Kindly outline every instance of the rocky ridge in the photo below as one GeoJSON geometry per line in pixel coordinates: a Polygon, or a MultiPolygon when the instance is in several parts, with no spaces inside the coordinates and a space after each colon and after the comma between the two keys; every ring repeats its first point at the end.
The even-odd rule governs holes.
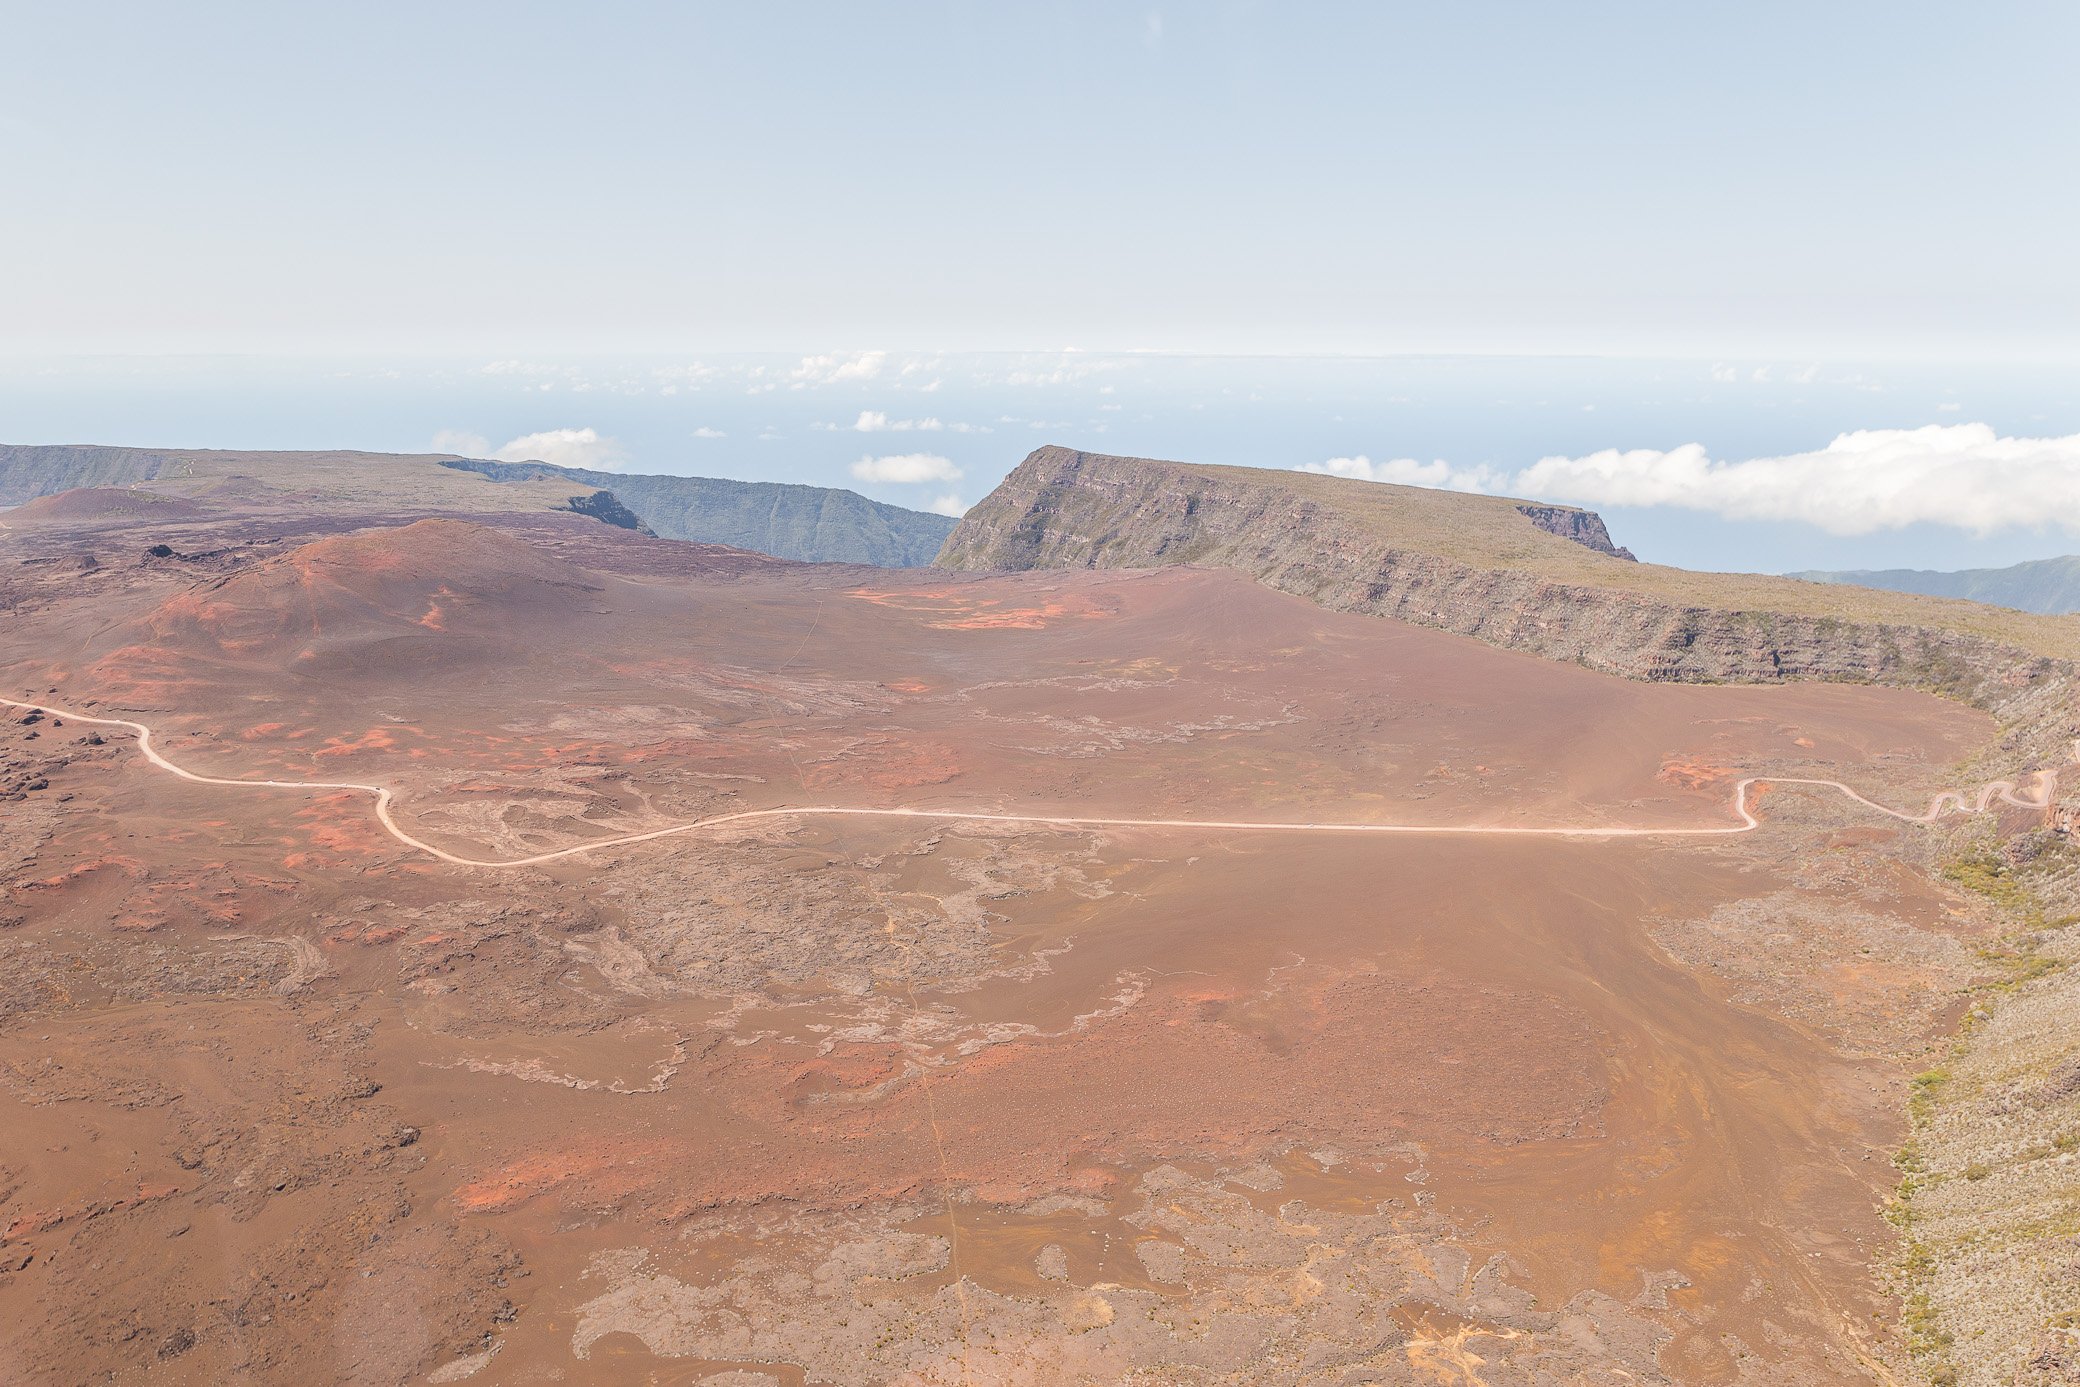
{"type": "Polygon", "coordinates": [[[1932,690],[1986,707],[2044,746],[2075,734],[2069,698],[2080,654],[2075,624],[2021,616],[2008,623],[1971,604],[1842,589],[1757,576],[1693,574],[1639,563],[1611,542],[1600,517],[1579,509],[1302,474],[1122,458],[1049,447],[1036,451],[959,523],[939,557],[941,567],[968,570],[1201,565],[1231,568],[1329,608],[1386,616],[1630,678],[1692,682],[1853,681],[1932,690]]]}

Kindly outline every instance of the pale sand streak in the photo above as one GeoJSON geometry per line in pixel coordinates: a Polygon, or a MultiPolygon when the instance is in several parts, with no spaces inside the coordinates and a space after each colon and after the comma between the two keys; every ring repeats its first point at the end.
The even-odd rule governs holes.
{"type": "Polygon", "coordinates": [[[2056,772],[2036,772],[2037,797],[2019,798],[2013,781],[1989,782],[1972,800],[1956,790],[1937,793],[1924,813],[1913,815],[1876,803],[1835,780],[1755,775],[1737,782],[1732,805],[1740,824],[1694,827],[1428,825],[1274,822],[1044,815],[932,809],[799,806],[742,811],[508,860],[475,860],[446,851],[409,834],[392,816],[393,793],[386,787],[362,783],[259,780],[205,776],[177,765],[155,749],[150,728],[130,720],[94,716],[0,696],[0,704],[81,723],[122,728],[134,733],[143,756],[152,764],[180,778],[200,784],[283,790],[344,790],[372,794],[378,820],[400,843],[455,865],[482,868],[518,868],[739,822],[786,817],[827,816],[983,821],[1066,827],[1128,827],[1371,834],[1543,836],[1573,838],[1669,837],[1718,837],[1748,833],[1761,823],[1749,809],[1749,789],[1760,782],[1828,787],[1875,811],[1908,823],[1930,823],[1948,813],[1984,813],[1996,799],[2021,808],[2047,808],[2055,795],[2056,772]]]}

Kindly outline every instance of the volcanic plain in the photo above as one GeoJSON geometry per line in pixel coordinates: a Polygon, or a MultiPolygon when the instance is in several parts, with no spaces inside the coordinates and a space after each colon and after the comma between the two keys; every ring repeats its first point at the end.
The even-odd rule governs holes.
{"type": "Polygon", "coordinates": [[[1327,611],[1223,569],[962,574],[791,563],[540,513],[502,524],[447,519],[273,539],[262,524],[92,499],[43,505],[0,534],[0,695],[49,708],[0,720],[0,1379],[30,1383],[1207,1383],[1868,1382],[1902,1361],[1881,1266],[1906,1076],[1958,1021],[1986,924],[1928,872],[1919,830],[1819,787],[1756,785],[1754,831],[1713,837],[1600,832],[1738,826],[1733,787],[1749,775],[1842,780],[1876,801],[1918,811],[1994,733],[1987,715],[1919,692],[1843,685],[1683,686],[1630,682],[1379,617],[1327,611]],[[410,837],[481,862],[599,846],[525,867],[458,866],[386,832],[367,790],[193,784],[144,759],[132,734],[79,716],[141,723],[164,758],[205,777],[381,787],[410,837]],[[989,819],[772,815],[613,846],[609,840],[757,809],[966,811],[989,819]],[[1020,816],[1267,824],[1041,825],[1020,816]],[[1408,835],[1268,827],[1319,823],[1438,828],[1408,835]]]}

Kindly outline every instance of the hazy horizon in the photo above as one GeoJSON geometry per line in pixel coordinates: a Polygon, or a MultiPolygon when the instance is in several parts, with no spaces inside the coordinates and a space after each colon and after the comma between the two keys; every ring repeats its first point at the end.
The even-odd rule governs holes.
{"type": "MultiPolygon", "coordinates": [[[[1905,367],[1871,362],[1406,356],[1375,358],[1183,357],[1094,353],[936,354],[816,352],[588,358],[77,358],[0,361],[0,442],[268,449],[345,448],[528,457],[577,466],[845,487],[907,508],[955,512],[979,499],[1032,448],[1046,443],[1199,462],[1336,470],[1425,485],[1459,485],[1590,506],[1643,558],[1685,567],[1751,570],[1988,567],[2080,550],[2080,507],[2044,488],[2022,491],[1977,534],[1957,496],[1986,447],[1952,459],[1917,443],[1911,476],[1895,450],[1861,475],[1857,492],[1832,501],[1805,475],[1781,475],[1761,489],[1762,515],[1751,497],[1698,494],[1699,509],[1611,481],[1533,471],[1543,460],[1700,445],[1718,465],[1810,455],[1846,432],[1984,427],[1996,441],[2042,440],[2053,449],[2037,465],[2059,470],[2080,426],[2080,385],[2056,370],[1905,367]],[[1866,533],[1840,533],[1844,508],[1859,517],[1880,493],[1907,510],[1866,533]]],[[[1671,464],[1657,453],[1644,475],[1671,464]]]]}

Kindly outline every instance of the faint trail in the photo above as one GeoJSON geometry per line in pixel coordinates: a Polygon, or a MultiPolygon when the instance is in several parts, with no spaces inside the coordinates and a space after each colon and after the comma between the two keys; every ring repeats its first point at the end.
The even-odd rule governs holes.
{"type": "Polygon", "coordinates": [[[1605,839],[1638,838],[1726,837],[1747,833],[1761,826],[1750,807],[1751,789],[1758,784],[1808,785],[1833,789],[1863,806],[1902,822],[1927,824],[1950,814],[1983,814],[1997,802],[2028,809],[2047,809],[2055,797],[2057,772],[2036,771],[2034,797],[2020,797],[2015,781],[1997,780],[1980,787],[1975,796],[1951,789],[1935,794],[1925,812],[1912,814],[1877,803],[1837,780],[1786,776],[1749,776],[1736,783],[1732,805],[1738,824],[1693,827],[1444,825],[1184,819],[1051,815],[920,808],[867,808],[823,805],[780,807],[736,812],[516,858],[476,859],[449,852],[408,833],[392,815],[393,795],[387,787],[355,782],[287,781],[215,777],[188,770],[165,757],[153,746],[151,729],[131,720],[89,715],[0,696],[1,705],[86,724],[122,728],[134,734],[140,751],[151,764],[185,780],[199,784],[260,789],[357,791],[373,795],[376,818],[391,835],[405,845],[454,865],[481,868],[520,868],[735,823],[813,816],[996,822],[1073,828],[1130,827],[1313,833],[1384,834],[1439,836],[1476,835],[1605,839]]]}

